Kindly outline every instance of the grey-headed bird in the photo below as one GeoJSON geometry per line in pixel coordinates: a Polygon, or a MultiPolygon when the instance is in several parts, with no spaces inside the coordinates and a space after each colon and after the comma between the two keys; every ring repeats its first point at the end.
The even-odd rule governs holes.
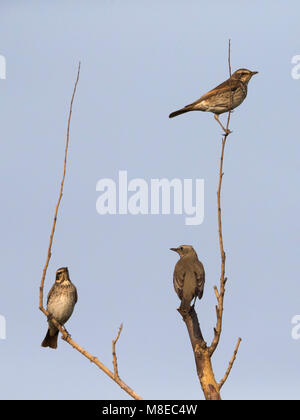
{"type": "Polygon", "coordinates": [[[170,248],[170,250],[177,252],[180,257],[179,261],[176,263],[174,271],[173,280],[174,288],[181,302],[179,309],[181,313],[189,313],[191,303],[194,298],[194,304],[197,297],[201,299],[203,295],[205,279],[205,273],[203,265],[199,260],[195,251],[191,245],[183,245],[176,248],[170,248]]]}

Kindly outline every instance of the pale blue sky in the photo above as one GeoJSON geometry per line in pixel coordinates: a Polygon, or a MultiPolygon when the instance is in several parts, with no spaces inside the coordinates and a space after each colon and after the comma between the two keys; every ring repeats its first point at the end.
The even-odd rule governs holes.
{"type": "Polygon", "coordinates": [[[172,276],[177,257],[168,249],[184,243],[193,245],[206,269],[205,297],[196,305],[206,341],[212,340],[215,321],[215,299],[213,287],[218,282],[220,269],[217,229],[216,191],[221,140],[219,127],[210,113],[190,113],[169,121],[168,114],[194,100],[228,77],[227,57],[228,39],[232,41],[231,69],[244,67],[259,71],[250,83],[247,100],[233,113],[224,164],[223,217],[228,279],[222,339],[212,361],[217,379],[223,377],[238,337],[244,338],[231,375],[222,390],[223,399],[298,399],[300,395],[300,341],[291,339],[292,317],[300,313],[299,296],[299,104],[300,82],[291,77],[292,57],[300,53],[299,2],[177,1],[9,1],[0,2],[0,54],[7,58],[7,79],[0,80],[2,205],[1,214],[1,256],[2,266],[0,312],[7,320],[7,340],[0,340],[0,398],[43,399],[128,399],[127,394],[61,339],[57,352],[39,347],[47,328],[45,318],[38,309],[38,293],[61,176],[68,109],[79,59],[82,66],[72,121],[67,178],[45,288],[45,295],[53,283],[56,267],[67,266],[80,298],[67,327],[74,339],[112,368],[111,343],[123,321],[124,328],[118,344],[120,377],[145,399],[203,399],[195,369],[193,356],[185,326],[177,312],[178,299],[173,289],[172,276]],[[118,170],[127,170],[129,178],[194,178],[205,180],[205,218],[201,226],[185,226],[183,216],[149,215],[100,216],[96,211],[96,183],[101,178],[117,178],[118,170]]]}

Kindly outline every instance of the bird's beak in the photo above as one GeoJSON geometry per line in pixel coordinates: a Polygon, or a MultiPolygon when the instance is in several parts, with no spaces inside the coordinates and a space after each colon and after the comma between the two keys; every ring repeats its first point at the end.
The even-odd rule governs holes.
{"type": "Polygon", "coordinates": [[[252,71],[252,75],[254,75],[258,73],[258,71],[252,71]]]}
{"type": "Polygon", "coordinates": [[[178,252],[178,248],[170,248],[171,251],[178,252]]]}

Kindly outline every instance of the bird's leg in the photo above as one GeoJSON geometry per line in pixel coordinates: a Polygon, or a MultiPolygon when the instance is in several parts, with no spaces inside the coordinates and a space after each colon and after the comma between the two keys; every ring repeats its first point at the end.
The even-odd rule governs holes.
{"type": "Polygon", "coordinates": [[[71,338],[71,336],[64,325],[63,326],[64,332],[66,333],[66,337],[64,336],[62,336],[62,339],[66,340],[70,338],[71,338]]]}
{"type": "Polygon", "coordinates": [[[222,128],[225,133],[226,135],[227,133],[227,135],[231,133],[231,131],[225,128],[219,119],[218,114],[214,114],[214,117],[215,119],[219,124],[222,128]]]}
{"type": "Polygon", "coordinates": [[[195,296],[194,301],[192,305],[193,309],[195,306],[197,296],[195,296]]]}

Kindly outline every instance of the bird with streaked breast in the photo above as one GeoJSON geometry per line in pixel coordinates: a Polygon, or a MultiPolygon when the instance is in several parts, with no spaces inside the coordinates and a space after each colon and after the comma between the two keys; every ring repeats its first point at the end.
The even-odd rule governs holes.
{"type": "Polygon", "coordinates": [[[174,288],[181,302],[179,310],[182,314],[187,314],[190,310],[191,303],[194,299],[194,306],[197,296],[200,300],[203,295],[205,279],[205,271],[203,265],[199,260],[197,254],[191,245],[182,245],[177,248],[170,248],[170,250],[178,253],[180,257],[179,261],[176,263],[173,276],[173,280],[174,288]]]}
{"type": "Polygon", "coordinates": [[[47,311],[49,312],[48,325],[49,327],[46,335],[41,345],[44,347],[49,347],[55,349],[57,348],[57,340],[59,331],[51,321],[52,316],[61,326],[65,324],[73,313],[74,307],[78,299],[76,286],[71,281],[69,275],[68,267],[61,267],[56,272],[56,279],[54,284],[48,293],[47,302],[47,311]]]}
{"type": "Polygon", "coordinates": [[[168,118],[172,118],[187,112],[194,111],[213,112],[215,118],[225,131],[227,131],[221,123],[218,117],[219,115],[237,107],[243,102],[247,95],[247,86],[253,75],[257,74],[258,72],[242,68],[235,71],[231,76],[231,77],[213,89],[202,96],[191,104],[187,105],[183,108],[171,113],[168,118]]]}

